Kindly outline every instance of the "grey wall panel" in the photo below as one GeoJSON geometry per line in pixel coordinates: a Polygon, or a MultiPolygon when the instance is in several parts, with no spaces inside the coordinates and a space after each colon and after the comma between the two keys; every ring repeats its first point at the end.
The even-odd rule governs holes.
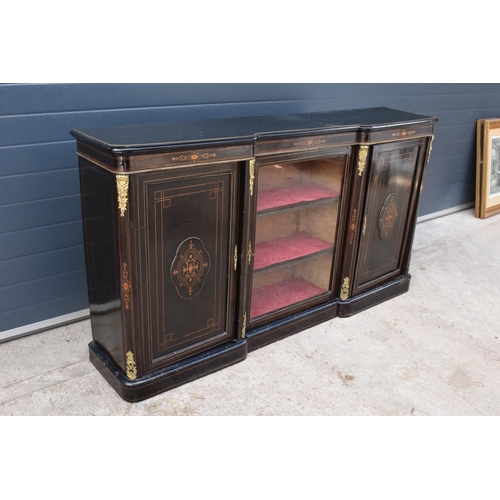
{"type": "Polygon", "coordinates": [[[443,84],[50,84],[44,85],[0,84],[0,332],[87,308],[77,162],[75,143],[68,133],[71,128],[237,116],[248,116],[382,106],[387,106],[438,117],[432,156],[425,176],[419,215],[426,215],[474,201],[476,119],[500,116],[500,84],[458,84],[443,84]]]}
{"type": "Polygon", "coordinates": [[[498,84],[421,84],[417,85],[399,84],[363,84],[355,83],[333,84],[311,84],[197,84],[119,84],[64,84],[38,85],[8,84],[0,87],[0,116],[24,114],[49,113],[58,113],[72,111],[144,108],[150,107],[206,105],[264,101],[287,101],[325,99],[340,101],[353,98],[358,103],[360,99],[429,97],[438,96],[445,97],[457,95],[494,95],[498,93],[498,84]]]}
{"type": "MultiPolygon", "coordinates": [[[[0,147],[16,145],[45,143],[67,138],[69,131],[73,128],[81,128],[110,126],[168,121],[188,120],[194,117],[200,119],[287,113],[305,112],[309,111],[310,101],[279,101],[279,102],[226,104],[207,106],[191,106],[189,110],[182,106],[154,108],[145,108],[129,110],[105,110],[93,112],[76,112],[56,114],[23,115],[0,117],[0,147]]],[[[313,111],[322,108],[317,105],[313,111]]]]}
{"type": "Polygon", "coordinates": [[[80,270],[59,275],[54,275],[40,279],[13,285],[3,287],[0,290],[0,314],[20,308],[24,308],[58,299],[65,295],[74,295],[82,293],[81,283],[86,281],[84,268],[80,270]],[[60,290],[67,292],[62,296],[60,290]]]}
{"type": "Polygon", "coordinates": [[[22,326],[68,314],[72,312],[80,311],[88,308],[88,304],[87,291],[76,295],[65,295],[57,299],[49,301],[37,303],[31,306],[20,308],[2,313],[0,313],[0,331],[4,332],[22,326]],[[20,321],[19,318],[40,318],[42,319],[20,321]]]}
{"type": "MultiPolygon", "coordinates": [[[[60,198],[56,198],[10,205],[0,206],[0,234],[2,233],[37,227],[65,222],[73,221],[81,219],[81,207],[79,195],[73,195],[60,198]]],[[[36,241],[34,241],[32,246],[36,247],[36,241]]]]}
{"type": "MultiPolygon", "coordinates": [[[[331,97],[331,86],[323,84],[306,84],[302,85],[286,84],[263,84],[259,85],[247,84],[188,84],[176,85],[154,84],[93,84],[83,85],[60,84],[56,85],[33,85],[29,87],[22,85],[8,85],[0,91],[0,116],[39,113],[57,113],[71,111],[145,108],[168,106],[208,105],[248,102],[280,100],[319,99],[331,97]]],[[[352,94],[351,85],[345,89],[352,94]]]]}
{"type": "Polygon", "coordinates": [[[0,177],[4,176],[36,172],[43,172],[49,170],[63,169],[69,166],[75,167],[77,165],[75,141],[70,137],[63,142],[59,142],[44,144],[9,146],[0,147],[0,177]]]}
{"type": "MultiPolygon", "coordinates": [[[[0,274],[3,286],[8,286],[23,283],[28,283],[39,279],[81,270],[84,259],[84,249],[82,244],[77,246],[23,256],[6,260],[0,261],[0,274]]],[[[82,292],[85,292],[85,287],[82,287],[82,292]]]]}
{"type": "Polygon", "coordinates": [[[64,248],[70,248],[79,245],[83,245],[83,233],[81,220],[78,219],[74,221],[36,227],[22,230],[18,230],[0,234],[0,261],[33,254],[64,248]]]}
{"type": "Polygon", "coordinates": [[[1,177],[0,188],[0,200],[7,205],[51,198],[58,198],[71,195],[79,195],[79,183],[78,170],[74,167],[67,169],[51,170],[44,172],[7,176],[1,177]]]}
{"type": "MultiPolygon", "coordinates": [[[[468,198],[470,191],[467,186],[461,183],[445,186],[431,187],[425,191],[426,195],[422,197],[421,204],[425,203],[429,214],[446,210],[469,203],[468,198]]],[[[424,191],[426,188],[424,185],[424,191]]]]}

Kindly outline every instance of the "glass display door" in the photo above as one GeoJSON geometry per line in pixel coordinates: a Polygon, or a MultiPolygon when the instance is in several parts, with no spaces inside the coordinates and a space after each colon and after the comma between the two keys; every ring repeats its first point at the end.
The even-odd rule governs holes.
{"type": "Polygon", "coordinates": [[[256,224],[255,223],[252,287],[250,302],[250,322],[254,323],[270,316],[285,314],[304,304],[328,298],[331,293],[334,257],[338,228],[340,199],[342,191],[347,154],[333,157],[295,161],[281,161],[257,166],[257,177],[256,224]]]}

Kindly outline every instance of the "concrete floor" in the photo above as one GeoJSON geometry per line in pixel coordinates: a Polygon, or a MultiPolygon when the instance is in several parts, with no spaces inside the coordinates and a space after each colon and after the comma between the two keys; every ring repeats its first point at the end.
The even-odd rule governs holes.
{"type": "Polygon", "coordinates": [[[484,220],[475,219],[471,209],[418,224],[410,270],[413,278],[408,293],[347,319],[337,318],[251,353],[245,361],[140,403],[126,403],[117,395],[89,362],[87,344],[92,339],[89,320],[0,344],[0,415],[348,415],[500,415],[500,331],[498,311],[500,296],[500,267],[498,263],[500,236],[500,216],[484,220]]]}

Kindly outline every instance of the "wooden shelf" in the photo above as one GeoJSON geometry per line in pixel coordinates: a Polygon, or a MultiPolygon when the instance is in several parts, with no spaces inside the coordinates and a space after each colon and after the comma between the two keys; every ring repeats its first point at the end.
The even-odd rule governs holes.
{"type": "Polygon", "coordinates": [[[291,186],[260,191],[259,190],[257,202],[257,217],[261,217],[283,211],[294,210],[325,203],[332,203],[338,201],[339,193],[335,191],[313,183],[313,184],[291,186]]]}
{"type": "Polygon", "coordinates": [[[331,252],[333,248],[332,244],[328,242],[304,232],[300,232],[289,236],[256,244],[254,260],[254,273],[265,271],[286,265],[321,254],[331,252]]]}
{"type": "Polygon", "coordinates": [[[253,291],[252,295],[250,317],[252,319],[317,296],[328,292],[300,277],[297,277],[268,285],[253,291]]]}

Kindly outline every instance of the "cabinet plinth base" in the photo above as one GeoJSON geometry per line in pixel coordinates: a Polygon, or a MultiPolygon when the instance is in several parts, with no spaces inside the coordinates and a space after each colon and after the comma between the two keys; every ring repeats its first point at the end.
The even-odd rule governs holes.
{"type": "Polygon", "coordinates": [[[305,311],[302,311],[269,323],[251,329],[247,331],[246,337],[248,341],[248,351],[250,352],[264,346],[282,339],[306,329],[331,319],[337,316],[338,301],[333,301],[313,307],[305,311]]]}
{"type": "Polygon", "coordinates": [[[406,293],[409,289],[411,275],[407,274],[378,287],[344,301],[339,302],[339,308],[338,313],[339,317],[348,317],[360,312],[371,307],[386,301],[396,296],[406,293]]]}
{"type": "Polygon", "coordinates": [[[244,360],[247,355],[247,340],[242,340],[223,345],[169,366],[160,369],[133,380],[129,380],[100,347],[93,341],[89,343],[89,356],[92,363],[117,393],[127,402],[138,402],[183,384],[214,372],[236,363],[244,360]]]}

